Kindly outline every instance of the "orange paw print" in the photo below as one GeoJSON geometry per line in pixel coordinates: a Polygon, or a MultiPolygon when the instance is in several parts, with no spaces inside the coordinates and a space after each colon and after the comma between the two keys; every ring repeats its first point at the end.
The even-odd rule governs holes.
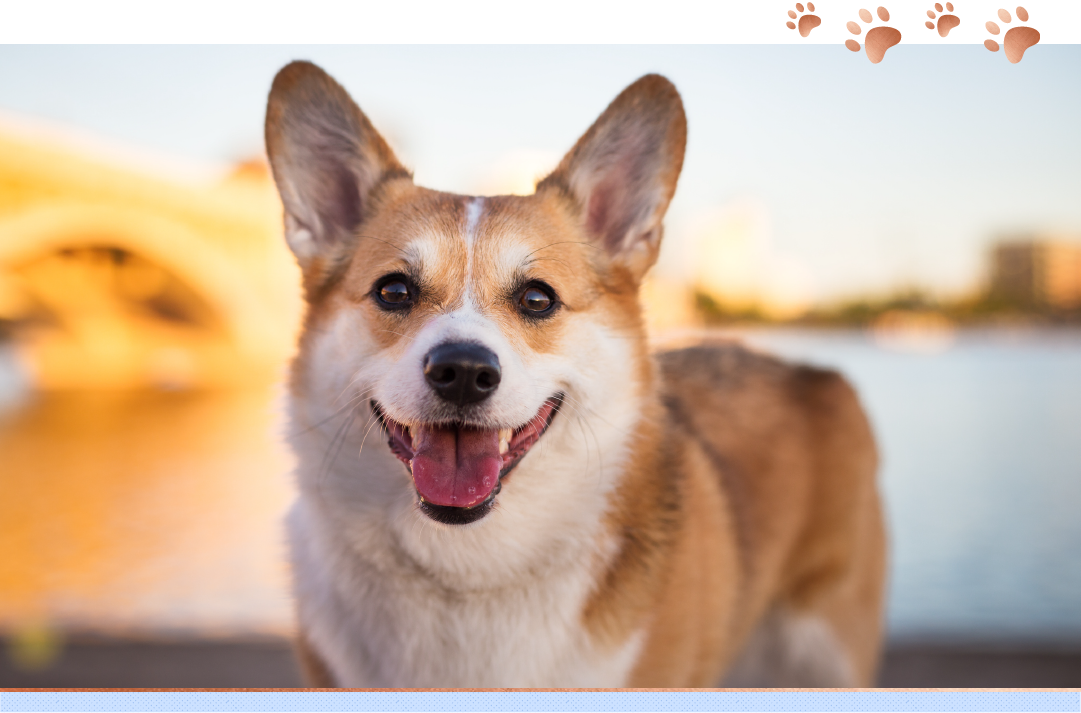
{"type": "MultiPolygon", "coordinates": [[[[1026,50],[1038,43],[1040,39],[1040,33],[1034,28],[1026,26],[1018,26],[1008,29],[1003,40],[1006,58],[1012,63],[1020,62],[1026,50]]],[[[1011,13],[1004,9],[998,9],[998,18],[1005,24],[1012,23],[1011,13]]],[[[1027,22],[1029,18],[1026,8],[1018,6],[1016,10],[1017,19],[1022,22],[1027,22]]],[[[999,24],[989,20],[985,26],[990,33],[997,36],[1000,32],[999,24]]],[[[996,53],[999,49],[998,42],[990,38],[984,41],[985,48],[996,53]]]]}
{"type": "MultiPolygon", "coordinates": [[[[943,6],[939,3],[934,4],[935,11],[927,10],[927,16],[932,20],[925,22],[925,26],[929,29],[936,29],[936,24],[934,21],[936,17],[936,12],[940,14],[937,20],[937,30],[940,37],[946,37],[951,30],[960,24],[960,20],[956,15],[950,14],[943,14],[943,6]]],[[[948,2],[944,5],[946,13],[953,13],[954,7],[952,3],[948,2]]]]}
{"type": "MultiPolygon", "coordinates": [[[[821,20],[818,16],[811,14],[803,14],[805,10],[803,3],[795,3],[796,11],[788,10],[788,16],[792,19],[785,24],[790,29],[798,29],[801,37],[807,37],[813,29],[821,24],[821,20]]],[[[815,9],[813,3],[808,2],[806,8],[807,13],[813,13],[815,9]]]]}
{"type": "MultiPolygon", "coordinates": [[[[881,62],[887,50],[901,42],[901,33],[894,28],[883,25],[870,28],[865,36],[864,47],[869,60],[873,63],[881,62]]],[[[859,17],[865,23],[872,23],[874,18],[867,9],[859,9],[859,17]]],[[[855,35],[862,34],[862,28],[858,23],[851,21],[847,23],[848,30],[855,35]]],[[[890,17],[888,10],[881,6],[877,8],[878,18],[883,22],[888,22],[890,17]]],[[[857,53],[860,49],[860,44],[856,40],[850,39],[845,42],[845,46],[852,51],[857,53]]]]}

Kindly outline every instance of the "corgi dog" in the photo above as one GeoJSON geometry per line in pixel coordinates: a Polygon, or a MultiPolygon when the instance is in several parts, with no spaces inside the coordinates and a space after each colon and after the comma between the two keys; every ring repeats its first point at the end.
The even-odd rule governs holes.
{"type": "Polygon", "coordinates": [[[870,428],[852,388],[835,372],[788,364],[722,340],[655,354],[649,347],[637,292],[661,245],[662,221],[682,169],[686,118],[677,89],[662,76],[647,75],[625,88],[530,196],[463,196],[421,188],[343,88],[311,62],[293,62],[277,73],[269,97],[265,127],[268,156],[284,208],[285,237],[301,268],[307,310],[289,384],[291,442],[297,456],[298,498],[288,518],[297,618],[298,654],[310,685],[321,687],[549,687],[872,686],[881,638],[886,542],[875,481],[876,449],[870,428]]]}

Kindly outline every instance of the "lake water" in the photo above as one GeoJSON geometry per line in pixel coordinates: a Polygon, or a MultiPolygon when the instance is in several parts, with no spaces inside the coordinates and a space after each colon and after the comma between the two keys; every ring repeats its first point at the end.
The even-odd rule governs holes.
{"type": "MultiPolygon", "coordinates": [[[[287,632],[291,623],[279,520],[291,497],[287,474],[292,460],[280,443],[273,389],[255,392],[192,394],[74,394],[35,396],[0,415],[0,629],[42,620],[68,628],[107,631],[190,631],[222,634],[287,632]]],[[[1081,333],[1041,332],[965,333],[933,346],[933,354],[896,350],[863,333],[768,330],[739,333],[751,345],[789,357],[841,369],[856,385],[873,422],[883,454],[881,481],[892,539],[889,626],[894,637],[1081,641],[1081,333]]]]}
{"type": "Polygon", "coordinates": [[[45,626],[71,631],[127,635],[164,634],[235,635],[288,633],[291,623],[281,518],[293,495],[288,476],[293,458],[278,441],[274,389],[213,393],[62,393],[33,395],[19,407],[0,414],[0,631],[45,626]]]}

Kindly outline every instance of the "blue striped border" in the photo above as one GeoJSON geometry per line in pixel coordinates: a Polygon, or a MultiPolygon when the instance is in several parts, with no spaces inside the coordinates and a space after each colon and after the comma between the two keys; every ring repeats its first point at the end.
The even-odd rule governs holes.
{"type": "Polygon", "coordinates": [[[302,691],[246,692],[162,691],[116,692],[0,692],[0,711],[55,712],[80,711],[200,712],[205,711],[468,711],[884,711],[952,711],[956,712],[1041,711],[1081,711],[1081,693],[1070,691],[1010,691],[987,691],[719,692],[529,692],[441,692],[306,692],[302,691]]]}

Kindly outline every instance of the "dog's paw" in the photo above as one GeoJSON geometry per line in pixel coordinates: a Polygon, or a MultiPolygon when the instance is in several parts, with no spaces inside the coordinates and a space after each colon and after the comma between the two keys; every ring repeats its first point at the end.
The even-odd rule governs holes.
{"type": "MultiPolygon", "coordinates": [[[[873,63],[880,63],[888,49],[900,43],[902,34],[897,29],[884,25],[879,25],[868,30],[864,41],[864,47],[869,60],[873,63]]],[[[859,9],[859,18],[866,24],[872,23],[874,19],[870,11],[866,9],[859,9]]],[[[853,35],[860,35],[863,31],[861,26],[853,21],[849,21],[846,26],[853,35]]],[[[878,19],[882,22],[888,22],[890,17],[888,10],[881,6],[877,8],[878,19]]],[[[860,49],[860,44],[856,40],[850,39],[845,41],[845,46],[852,51],[857,53],[860,49]]]]}
{"type": "Polygon", "coordinates": [[[952,3],[948,2],[944,5],[946,14],[942,14],[944,9],[941,3],[935,3],[934,10],[927,10],[927,16],[931,19],[924,24],[929,29],[937,29],[938,33],[941,37],[946,37],[950,31],[959,25],[960,21],[959,17],[953,14],[954,8],[952,3]],[[936,13],[938,13],[936,25],[936,13]]]}
{"type": "MultiPolygon", "coordinates": [[[[1038,43],[1040,39],[1040,33],[1034,28],[1026,26],[1017,26],[1008,29],[1003,40],[1006,58],[1012,63],[1020,62],[1026,50],[1038,43]]],[[[1012,23],[1012,17],[1006,9],[998,9],[998,18],[1005,24],[1012,23]]],[[[1017,19],[1022,22],[1027,22],[1029,18],[1027,10],[1023,7],[1017,6],[1016,11],[1017,19]]],[[[988,21],[985,26],[990,33],[997,36],[1001,31],[999,25],[993,21],[988,21]]],[[[990,38],[984,41],[985,48],[996,53],[999,49],[998,42],[990,38]]]]}
{"type": "Polygon", "coordinates": [[[796,11],[788,10],[788,16],[792,19],[785,24],[790,29],[798,29],[799,33],[802,37],[807,37],[813,29],[821,24],[821,19],[816,15],[812,14],[815,10],[813,3],[808,2],[806,6],[806,15],[803,3],[796,3],[795,7],[796,11]]]}

